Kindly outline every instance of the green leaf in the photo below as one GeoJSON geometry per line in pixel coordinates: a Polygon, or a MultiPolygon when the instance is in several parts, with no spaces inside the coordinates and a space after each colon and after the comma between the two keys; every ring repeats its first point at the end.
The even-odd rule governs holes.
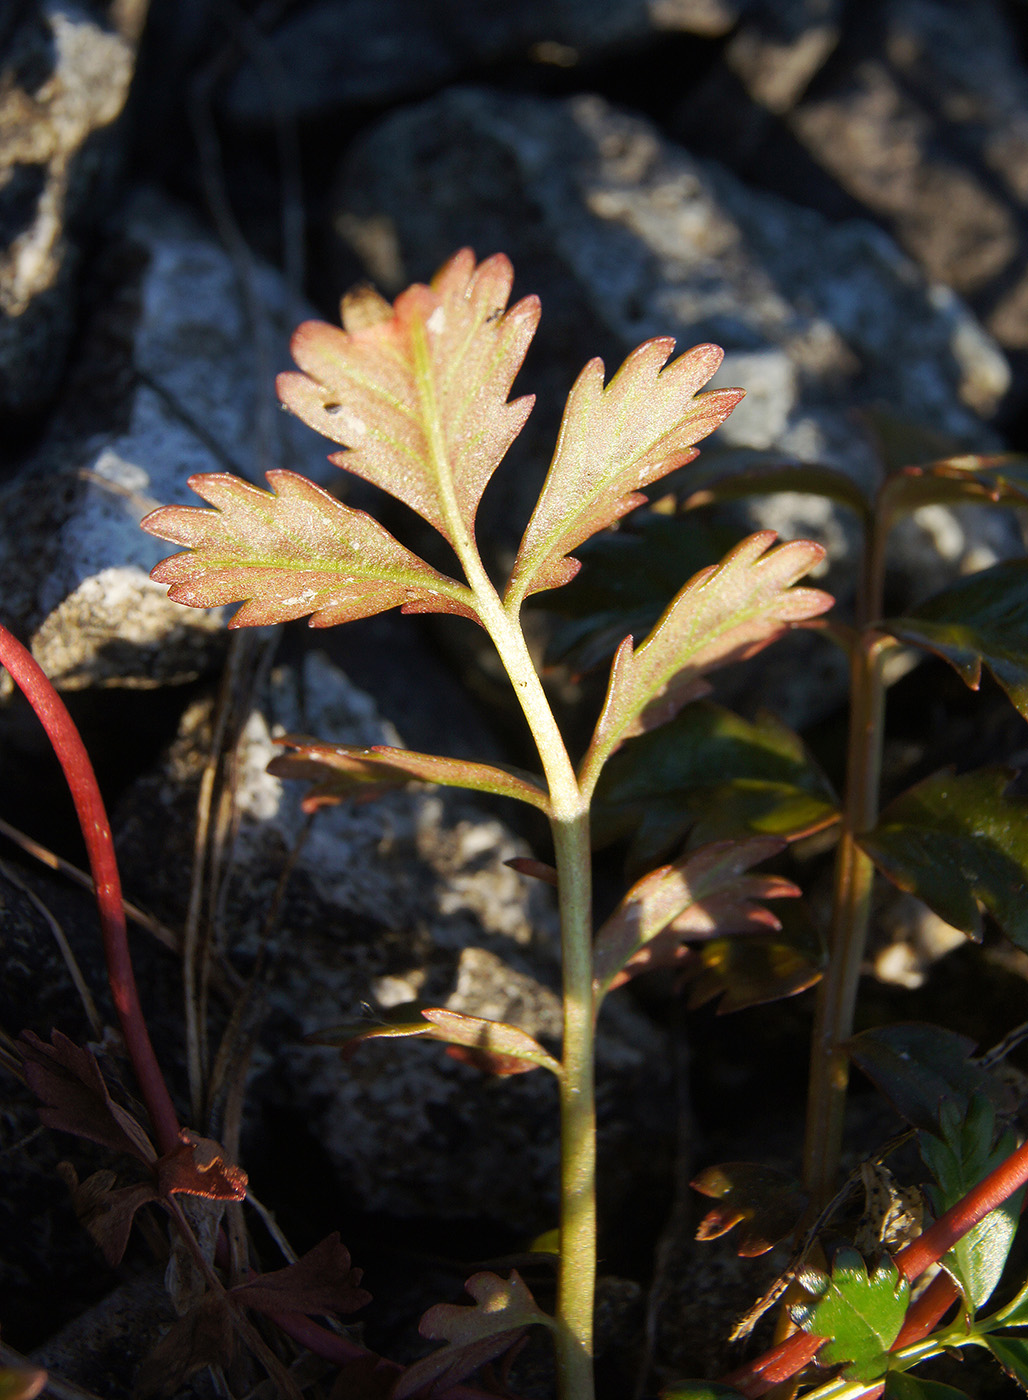
{"type": "Polygon", "coordinates": [[[794,1231],[806,1207],[808,1198],[795,1179],[787,1174],[759,1164],[732,1162],[706,1168],[690,1184],[694,1190],[720,1203],[706,1213],[694,1236],[699,1242],[718,1238],[738,1225],[742,1226],[735,1243],[739,1257],[755,1257],[766,1253],[794,1231]]]}
{"type": "MultiPolygon", "coordinates": [[[[865,1262],[855,1250],[846,1246],[836,1253],[830,1278],[819,1278],[820,1296],[816,1302],[793,1310],[794,1319],[801,1328],[811,1334],[829,1338],[819,1354],[819,1361],[831,1364],[846,1363],[844,1373],[847,1378],[863,1381],[873,1381],[885,1373],[888,1363],[888,1352],[900,1331],[908,1304],[909,1286],[891,1259],[885,1257],[869,1277],[865,1262]]],[[[807,1287],[810,1276],[804,1276],[803,1283],[807,1287]]]]}
{"type": "Polygon", "coordinates": [[[217,509],[183,506],[163,506],[146,517],[141,526],[154,536],[190,547],[188,552],[165,559],[150,572],[153,580],[170,585],[169,598],[189,606],[210,607],[245,601],[230,623],[231,627],[267,625],[310,615],[312,626],[322,627],[366,617],[399,606],[406,611],[448,612],[477,619],[471,590],[436,571],[404,547],[369,515],[348,507],[306,479],[286,470],[266,473],[272,492],[267,492],[226,472],[189,477],[190,488],[217,509]]]}
{"type": "Polygon", "coordinates": [[[806,464],[794,459],[787,459],[771,449],[733,448],[705,454],[702,464],[680,480],[689,491],[683,503],[685,509],[758,495],[788,492],[811,494],[843,504],[863,518],[870,517],[870,502],[855,481],[843,472],[816,464],[806,464]]]}
{"type": "Polygon", "coordinates": [[[712,702],[701,701],[689,705],[674,719],[660,729],[628,741],[609,761],[598,784],[594,805],[594,838],[598,844],[630,834],[632,841],[629,860],[636,866],[658,860],[689,837],[690,845],[754,835],[774,835],[789,841],[827,826],[837,819],[837,802],[830,784],[806,749],[800,737],[768,713],[751,722],[712,702]]]}
{"type": "Polygon", "coordinates": [[[790,624],[817,616],[832,606],[832,599],[820,590],[792,586],[824,557],[824,549],[808,540],[773,545],[776,533],[762,530],[740,543],[720,564],[701,571],[684,586],[645,641],[635,650],[631,636],[624,639],[614,660],[605,703],[582,768],[582,785],[590,792],[606,759],[622,741],[665,723],[706,688],[705,673],[753,655],[784,632],[790,624]]]}
{"type": "Polygon", "coordinates": [[[276,741],[295,751],[271,762],[268,771],[280,777],[302,777],[319,781],[315,805],[331,800],[345,800],[356,789],[380,775],[393,785],[414,780],[484,792],[518,799],[549,813],[549,796],[535,777],[518,769],[419,753],[388,746],[365,748],[311,741],[301,736],[288,736],[276,741]],[[337,797],[333,792],[332,783],[336,773],[342,778],[337,797]]]}
{"type": "Polygon", "coordinates": [[[339,1047],[348,1060],[366,1040],[382,1038],[423,1038],[436,1040],[472,1052],[455,1056],[491,1073],[502,1076],[524,1073],[543,1066],[559,1077],[562,1067],[530,1034],[515,1026],[417,1002],[408,1002],[392,1007],[374,1016],[341,1024],[307,1036],[307,1043],[339,1047]]]}
{"type": "MultiPolygon", "coordinates": [[[[936,1183],[927,1189],[936,1218],[955,1204],[1007,1158],[1017,1145],[1012,1134],[1005,1134],[999,1143],[995,1143],[996,1113],[987,1097],[977,1093],[966,1110],[951,1100],[943,1103],[940,1112],[941,1137],[922,1132],[919,1145],[922,1156],[936,1183]]],[[[983,1306],[999,1283],[1018,1225],[1023,1188],[1005,1201],[962,1237],[945,1256],[941,1263],[954,1279],[972,1312],[983,1306]]]]}
{"type": "Polygon", "coordinates": [[[700,344],[667,365],[675,341],[659,337],[636,348],[605,387],[603,361],[595,359],[585,366],[568,397],[554,459],[519,548],[504,604],[512,610],[529,594],[565,584],[578,571],[579,562],[567,556],[580,544],[646,500],[639,490],[696,457],[695,444],[723,422],[742,396],[742,390],[716,390],[698,396],[697,391],[712,377],[724,357],[720,347],[700,344]]]}
{"type": "Polygon", "coordinates": [[[748,841],[715,843],[649,873],[636,883],[597,933],[594,946],[594,981],[598,997],[638,972],[675,961],[679,946],[684,940],[710,938],[720,934],[781,928],[778,919],[754,900],[800,895],[794,884],[773,875],[745,875],[745,870],[783,850],[784,843],[775,838],[752,838],[748,841]]]}
{"type": "Polygon", "coordinates": [[[1020,947],[1028,948],[1028,900],[1024,899],[1028,870],[1028,803],[1023,798],[1005,795],[1011,776],[1001,769],[986,769],[959,776],[947,769],[921,782],[890,804],[871,833],[860,838],[860,844],[882,872],[901,888],[917,895],[943,919],[976,940],[982,936],[981,905],[991,914],[1008,938],[1020,947]]]}
{"type": "Polygon", "coordinates": [[[1028,1391],[1028,1341],[1016,1338],[1010,1338],[991,1335],[985,1337],[989,1348],[1005,1372],[1023,1388],[1028,1391]]]}
{"type": "Polygon", "coordinates": [[[684,1380],[674,1382],[660,1391],[661,1400],[742,1400],[740,1392],[716,1382],[684,1380]]]}
{"type": "Polygon", "coordinates": [[[625,635],[643,636],[651,630],[683,581],[721,558],[738,541],[738,532],[691,515],[667,515],[655,510],[641,510],[627,518],[619,529],[605,531],[585,542],[576,553],[583,565],[581,572],[564,588],[539,600],[544,608],[560,617],[547,644],[547,661],[560,662],[581,673],[610,660],[625,635]]]}
{"type": "Polygon", "coordinates": [[[438,1304],[428,1309],[419,1323],[420,1334],[428,1339],[444,1341],[446,1346],[407,1367],[397,1381],[393,1394],[394,1400],[404,1400],[430,1385],[441,1391],[448,1389],[482,1365],[508,1350],[531,1324],[539,1324],[553,1328],[553,1319],[539,1309],[530,1292],[515,1270],[507,1281],[490,1272],[478,1272],[466,1281],[465,1288],[475,1300],[475,1306],[438,1304]]]}
{"type": "Polygon", "coordinates": [[[504,314],[514,278],[509,259],[499,254],[475,266],[474,254],[466,248],[450,259],[427,287],[418,283],[402,292],[389,312],[384,303],[369,318],[365,302],[343,307],[346,329],[306,321],[294,334],[290,348],[301,373],[280,374],[277,383],[282,402],[317,432],[348,449],[329,460],[392,494],[432,524],[453,545],[472,532],[478,502],[494,470],[524,425],[534,399],[506,400],[539,321],[538,298],[525,298],[504,314]]]}
{"type": "Polygon", "coordinates": [[[986,1094],[995,1100],[1002,1089],[995,1075],[972,1058],[976,1048],[974,1041],[949,1029],[923,1023],[896,1023],[857,1033],[844,1046],[852,1062],[860,1068],[907,1121],[920,1130],[938,1135],[943,1133],[941,1111],[948,1104],[961,1114],[968,1112],[975,1095],[986,1094]]]}
{"type": "Polygon", "coordinates": [[[777,911],[782,928],[778,933],[715,938],[683,950],[678,968],[680,975],[689,985],[688,1003],[690,1010],[720,997],[717,1012],[721,1015],[792,996],[807,989],[820,979],[826,962],[826,951],[802,901],[791,901],[777,911]]]}
{"type": "Polygon", "coordinates": [[[887,1375],[883,1400],[970,1400],[966,1393],[948,1385],[933,1381],[925,1380],[908,1372],[890,1370],[887,1375]]]}
{"type": "Polygon", "coordinates": [[[983,662],[1021,714],[1028,718],[1028,560],[1008,561],[969,576],[917,606],[902,617],[890,619],[881,624],[881,629],[909,644],[928,650],[948,661],[971,689],[979,689],[983,662]]]}

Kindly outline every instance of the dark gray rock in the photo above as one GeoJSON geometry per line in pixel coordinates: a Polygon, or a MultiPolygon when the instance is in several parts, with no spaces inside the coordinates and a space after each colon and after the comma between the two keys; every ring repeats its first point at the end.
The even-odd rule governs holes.
{"type": "Polygon", "coordinates": [[[28,5],[12,5],[0,25],[0,412],[31,414],[47,406],[58,387],[75,322],[77,266],[82,239],[91,232],[110,197],[125,135],[118,123],[134,71],[136,48],[146,8],[139,0],[108,7],[70,0],[33,0],[28,5]]]}

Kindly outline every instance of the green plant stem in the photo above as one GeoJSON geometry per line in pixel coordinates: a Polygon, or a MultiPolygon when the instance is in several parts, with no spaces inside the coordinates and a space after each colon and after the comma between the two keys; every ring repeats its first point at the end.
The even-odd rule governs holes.
{"type": "Polygon", "coordinates": [[[881,671],[881,653],[892,641],[872,630],[872,623],[881,615],[884,580],[884,545],[887,534],[887,521],[880,515],[869,523],[857,608],[856,627],[850,651],[850,716],[845,797],[836,860],[828,966],[818,989],[812,1043],[803,1169],[804,1183],[816,1211],[822,1208],[834,1194],[841,1152],[849,1062],[842,1045],[852,1033],[857,990],[866,946],[874,878],[874,864],[858,845],[858,837],[872,828],[877,820],[884,725],[884,688],[881,671]]]}

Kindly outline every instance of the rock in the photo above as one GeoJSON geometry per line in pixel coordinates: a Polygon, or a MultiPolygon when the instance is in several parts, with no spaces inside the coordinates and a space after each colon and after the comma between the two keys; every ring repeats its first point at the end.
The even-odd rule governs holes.
{"type": "Polygon", "coordinates": [[[32,0],[13,7],[0,25],[0,412],[32,415],[48,405],[58,388],[74,327],[77,272],[81,242],[97,224],[97,214],[109,200],[121,153],[123,133],[118,123],[134,71],[136,47],[147,6],[138,0],[112,7],[73,0],[32,0]]]}
{"type": "MultiPolygon", "coordinates": [[[[366,1044],[348,1064],[332,1049],[303,1045],[303,1035],[358,1017],[364,1003],[386,1007],[415,998],[518,1024],[551,1045],[561,1030],[557,936],[549,890],[511,871],[504,862],[527,851],[507,827],[461,794],[419,790],[320,812],[299,855],[268,950],[267,1021],[255,1065],[244,1145],[264,1153],[279,1133],[262,1124],[286,1119],[318,1142],[354,1207],[393,1216],[450,1219],[480,1214],[529,1237],[556,1222],[557,1124],[556,1085],[545,1071],[497,1081],[449,1058],[441,1046],[413,1041],[366,1044]]],[[[266,773],[275,733],[300,731],[345,743],[397,742],[369,699],[320,653],[312,653],[299,671],[276,667],[268,692],[246,724],[237,760],[238,830],[220,918],[238,968],[253,966],[279,874],[304,825],[297,790],[266,773]]],[[[625,998],[612,998],[599,1050],[601,1143],[609,1202],[631,1199],[661,1156],[662,1040],[625,998]]],[[[194,706],[161,773],[138,786],[116,823],[129,888],[145,886],[147,902],[176,927],[185,896],[180,874],[191,839],[187,820],[207,750],[206,713],[194,706]]]]}
{"type": "Polygon", "coordinates": [[[261,51],[242,63],[223,100],[228,117],[243,124],[268,123],[283,104],[299,118],[323,117],[334,109],[389,103],[430,92],[473,67],[515,60],[574,67],[582,59],[611,56],[627,45],[637,45],[670,32],[714,36],[728,32],[748,0],[564,0],[557,6],[538,0],[512,5],[496,0],[470,5],[454,1],[429,7],[413,0],[312,0],[289,9],[262,39],[261,51]]]}
{"type": "MultiPolygon", "coordinates": [[[[1028,264],[1025,257],[1028,181],[1028,81],[1015,37],[999,2],[988,0],[971,10],[959,0],[888,0],[873,12],[833,26],[837,42],[830,61],[799,83],[780,77],[782,47],[761,11],[746,17],[725,48],[725,66],[684,103],[677,127],[687,139],[711,131],[711,117],[733,107],[736,165],[747,177],[836,213],[859,207],[880,222],[933,280],[941,281],[968,299],[1000,344],[1014,352],[1028,350],[1028,264]]],[[[798,44],[810,46],[821,22],[812,17],[798,44]]]]}
{"type": "MultiPolygon", "coordinates": [[[[833,224],[809,210],[746,188],[726,170],[661,139],[649,122],[616,111],[596,96],[560,101],[460,88],[388,117],[357,140],[340,173],[337,224],[349,258],[355,250],[390,290],[430,274],[459,244],[469,243],[483,256],[499,249],[510,254],[518,274],[516,293],[540,292],[544,308],[540,331],[520,384],[541,394],[513,467],[502,469],[479,514],[480,528],[498,558],[510,558],[517,522],[527,519],[555,438],[557,410],[585,359],[598,351],[611,372],[626,353],[648,337],[671,333],[682,347],[712,339],[728,351],[714,384],[743,384],[747,397],[703,452],[721,445],[770,448],[841,469],[871,487],[880,471],[876,452],[853,410],[873,406],[989,450],[997,441],[978,415],[992,411],[1010,383],[1006,359],[959,299],[948,289],[928,282],[885,234],[863,220],[833,224]]],[[[1021,551],[1020,535],[1007,517],[944,512],[962,544],[944,560],[925,546],[895,559],[897,595],[924,594],[965,568],[1021,551]]],[[[837,566],[828,587],[846,596],[856,543],[851,520],[835,506],[796,495],[760,501],[747,508],[746,523],[824,539],[837,566]]]]}
{"type": "Polygon", "coordinates": [[[0,492],[0,578],[4,623],[32,647],[36,658],[59,687],[150,686],[194,678],[210,665],[225,644],[221,612],[205,613],[168,602],[165,588],[149,581],[149,570],[170,548],[139,529],[139,520],[153,506],[177,501],[201,504],[186,485],[190,473],[228,471],[259,481],[266,468],[286,465],[323,480],[337,474],[308,430],[276,408],[273,373],[288,364],[287,335],[305,313],[291,303],[280,275],[259,264],[243,270],[177,206],[155,193],[135,198],[118,218],[96,276],[97,306],[60,411],[40,445],[0,492]]]}

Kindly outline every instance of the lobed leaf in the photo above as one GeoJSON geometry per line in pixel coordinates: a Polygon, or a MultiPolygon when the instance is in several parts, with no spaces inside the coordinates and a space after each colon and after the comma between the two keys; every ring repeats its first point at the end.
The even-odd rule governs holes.
{"type": "Polygon", "coordinates": [[[958,454],[920,465],[906,466],[888,478],[881,491],[881,506],[887,516],[903,511],[911,511],[928,504],[998,504],[1024,505],[1028,500],[1028,457],[1022,454],[958,454]]]}
{"type": "Polygon", "coordinates": [[[182,1194],[220,1201],[240,1201],[246,1198],[248,1183],[247,1173],[240,1167],[226,1163],[223,1150],[215,1140],[202,1137],[186,1128],[179,1131],[179,1144],[177,1148],[159,1159],[154,1168],[159,1192],[163,1196],[182,1194]]]}
{"type": "Polygon", "coordinates": [[[324,1314],[353,1312],[371,1302],[371,1294],[360,1286],[363,1270],[351,1267],[350,1253],[342,1244],[338,1232],[334,1232],[289,1266],[257,1276],[229,1290],[230,1299],[260,1313],[275,1315],[285,1312],[324,1314]]]}
{"type": "Polygon", "coordinates": [[[583,672],[610,660],[625,635],[643,636],[651,630],[684,580],[723,557],[738,540],[738,532],[693,515],[666,515],[659,511],[641,509],[616,530],[608,530],[588,540],[576,553],[584,567],[564,589],[541,600],[541,605],[561,618],[547,644],[547,660],[583,672]]]}
{"type": "Polygon", "coordinates": [[[596,999],[638,972],[674,960],[679,944],[688,939],[710,938],[720,934],[780,928],[778,919],[754,900],[795,896],[801,892],[791,882],[772,875],[745,875],[745,870],[783,850],[785,843],[776,838],[760,837],[744,841],[716,842],[649,873],[636,883],[596,934],[593,959],[596,999]]]}
{"type": "Polygon", "coordinates": [[[476,266],[473,252],[466,248],[449,260],[428,286],[416,284],[403,291],[386,315],[386,304],[363,297],[344,309],[345,330],[312,320],[299,326],[290,345],[300,371],[281,374],[276,381],[280,400],[313,429],[347,449],[329,460],[392,494],[428,521],[455,547],[472,532],[477,506],[493,471],[523,427],[534,399],[507,400],[540,317],[538,298],[527,297],[505,313],[514,273],[508,258],[498,254],[476,266]]]}
{"type": "Polygon", "coordinates": [[[872,1381],[883,1375],[888,1365],[888,1351],[900,1332],[908,1303],[909,1285],[890,1258],[885,1257],[870,1276],[863,1258],[849,1246],[836,1252],[830,1277],[803,1276],[801,1280],[809,1292],[813,1281],[821,1296],[811,1304],[793,1309],[793,1316],[798,1325],[810,1334],[829,1338],[819,1354],[819,1361],[831,1364],[846,1363],[843,1375],[852,1380],[872,1381]]]}
{"type": "Polygon", "coordinates": [[[992,768],[957,776],[949,768],[919,783],[888,806],[873,831],[859,839],[861,845],[882,872],[898,886],[918,896],[943,919],[976,940],[982,937],[981,905],[991,914],[1008,938],[1021,948],[1028,948],[1028,904],[1024,894],[1028,871],[1028,803],[1022,797],[1006,796],[1010,773],[992,768]]]}
{"type": "Polygon", "coordinates": [[[1004,562],[963,579],[925,601],[900,618],[888,619],[879,628],[907,643],[929,650],[950,663],[970,689],[979,689],[983,662],[1021,714],[1028,718],[1028,561],[1022,559],[1004,562]]]}
{"type": "Polygon", "coordinates": [[[824,557],[824,548],[810,541],[794,541],[771,547],[777,537],[773,531],[760,531],[742,542],[719,564],[703,570],[683,587],[655,628],[636,651],[631,637],[626,637],[614,659],[605,703],[582,768],[582,783],[590,792],[607,757],[626,739],[670,721],[688,700],[696,698],[706,688],[705,675],[718,667],[750,657],[781,635],[791,624],[818,616],[833,604],[830,596],[816,589],[792,586],[824,557]]]}
{"type": "Polygon", "coordinates": [[[695,1238],[699,1241],[708,1241],[720,1237],[738,1225],[742,1226],[735,1243],[739,1257],[756,1257],[765,1253],[792,1234],[806,1209],[808,1197],[793,1177],[769,1167],[751,1163],[730,1162],[710,1167],[702,1171],[690,1184],[697,1192],[720,1203],[708,1211],[698,1227],[695,1238]]]}
{"type": "Polygon", "coordinates": [[[39,1115],[44,1125],[90,1140],[115,1152],[131,1155],[149,1167],[156,1161],[157,1154],[145,1132],[129,1112],[113,1101],[92,1051],[79,1047],[60,1031],[53,1030],[49,1046],[29,1030],[24,1030],[19,1047],[28,1085],[42,1102],[39,1115]]]}
{"type": "Polygon", "coordinates": [[[802,902],[782,907],[779,920],[782,926],[779,932],[715,938],[680,950],[677,970],[689,987],[688,1004],[691,1010],[719,998],[717,1013],[721,1015],[795,995],[815,984],[821,977],[826,960],[826,951],[802,902]]]}
{"type": "MultiPolygon", "coordinates": [[[[941,1137],[922,1132],[918,1143],[922,1156],[936,1183],[927,1189],[936,1218],[959,1201],[1012,1153],[1017,1144],[1012,1134],[1007,1133],[996,1143],[996,1113],[988,1098],[977,1093],[967,1111],[950,1100],[942,1105],[940,1112],[941,1137]]],[[[1023,1188],[1005,1200],[954,1244],[941,1262],[958,1287],[972,1313],[983,1306],[998,1285],[1017,1230],[1023,1188]]]]}
{"type": "Polygon", "coordinates": [[[630,740],[609,760],[599,781],[594,802],[594,838],[597,844],[630,835],[630,861],[637,866],[659,860],[688,837],[691,847],[718,840],[764,835],[791,841],[832,824],[839,816],[833,788],[798,736],[769,713],[752,722],[708,701],[693,702],[663,728],[630,740]]]}
{"type": "Polygon", "coordinates": [[[531,1035],[515,1026],[417,1002],[408,1002],[389,1008],[373,1020],[367,1019],[347,1023],[307,1036],[308,1043],[340,1047],[348,1060],[363,1041],[381,1038],[426,1038],[469,1049],[477,1053],[470,1060],[491,1072],[503,1075],[527,1072],[537,1067],[546,1067],[559,1076],[562,1068],[531,1035]]]}
{"type": "Polygon", "coordinates": [[[471,590],[435,570],[403,546],[370,515],[343,504],[306,478],[285,470],[267,472],[270,493],[226,472],[189,477],[190,487],[216,509],[171,505],[154,510],[141,523],[154,536],[189,547],[189,552],[166,558],[150,572],[153,580],[170,585],[169,598],[196,608],[243,602],[229,626],[259,626],[310,616],[312,626],[323,627],[371,616],[399,605],[404,611],[441,612],[476,618],[471,590]]]}
{"type": "Polygon", "coordinates": [[[108,1169],[97,1171],[80,1183],[74,1167],[70,1162],[60,1162],[57,1170],[69,1188],[76,1216],[100,1249],[111,1268],[117,1267],[124,1255],[136,1213],[140,1207],[159,1198],[152,1180],[118,1188],[116,1174],[108,1169]]]}
{"type": "Polygon", "coordinates": [[[1018,1383],[1022,1390],[1028,1389],[1028,1341],[1017,1338],[993,1335],[986,1336],[985,1340],[991,1352],[1006,1374],[1018,1383]]]}
{"type": "Polygon", "coordinates": [[[444,1347],[409,1366],[398,1380],[393,1400],[403,1400],[430,1385],[442,1390],[456,1384],[481,1366],[509,1350],[531,1324],[554,1325],[553,1319],[540,1310],[530,1292],[515,1270],[507,1281],[490,1272],[479,1272],[467,1280],[465,1288],[475,1301],[474,1307],[440,1303],[428,1309],[418,1326],[421,1335],[431,1340],[445,1341],[444,1347]]]}
{"type": "Polygon", "coordinates": [[[715,374],[724,352],[715,345],[698,345],[667,365],[675,341],[658,337],[635,349],[605,387],[603,361],[595,359],[585,366],[572,389],[565,407],[556,452],[518,552],[505,600],[507,608],[515,608],[528,594],[563,585],[579,570],[578,561],[568,557],[577,546],[645,501],[641,489],[697,456],[694,444],[723,423],[742,396],[740,389],[717,390],[698,395],[697,391],[715,374]]]}
{"type": "MultiPolygon", "coordinates": [[[[287,757],[294,765],[273,759],[268,771],[284,777],[321,777],[317,804],[331,799],[336,772],[342,776],[341,797],[382,775],[391,787],[412,780],[473,790],[518,799],[549,813],[548,794],[535,776],[516,768],[424,754],[382,745],[369,748],[322,743],[288,735],[276,741],[296,751],[287,757]]],[[[303,805],[309,810],[309,797],[303,805]]]]}
{"type": "Polygon", "coordinates": [[[942,1134],[942,1110],[948,1105],[965,1115],[975,1097],[984,1094],[997,1104],[1004,1090],[999,1076],[974,1059],[975,1043],[967,1037],[949,1029],[924,1023],[894,1023],[861,1032],[847,1040],[845,1050],[851,1061],[867,1075],[903,1118],[920,1130],[937,1135],[942,1134]]]}
{"type": "Polygon", "coordinates": [[[228,1367],[237,1354],[236,1334],[230,1309],[225,1294],[208,1293],[197,1306],[175,1321],[140,1366],[135,1379],[134,1393],[141,1400],[168,1400],[179,1392],[193,1375],[210,1365],[228,1367]]]}

